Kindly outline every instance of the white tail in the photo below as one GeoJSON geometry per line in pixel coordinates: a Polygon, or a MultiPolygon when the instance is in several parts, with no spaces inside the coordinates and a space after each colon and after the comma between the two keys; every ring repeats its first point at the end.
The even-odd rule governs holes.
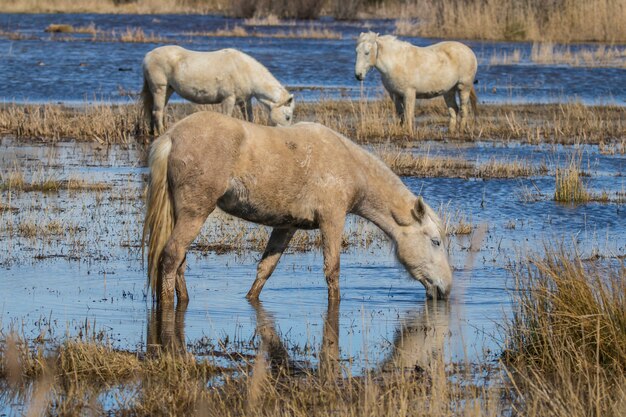
{"type": "Polygon", "coordinates": [[[168,158],[171,150],[172,143],[169,135],[163,135],[154,142],[151,147],[149,159],[150,176],[146,196],[147,207],[142,238],[142,260],[144,256],[144,244],[148,235],[148,283],[154,297],[156,292],[159,270],[159,261],[165,245],[171,234],[174,226],[174,217],[173,206],[167,179],[168,158]]]}

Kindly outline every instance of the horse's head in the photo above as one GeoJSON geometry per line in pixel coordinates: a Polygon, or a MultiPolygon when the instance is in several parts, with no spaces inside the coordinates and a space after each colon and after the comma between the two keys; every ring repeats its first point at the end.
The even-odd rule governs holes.
{"type": "Polygon", "coordinates": [[[378,50],[377,42],[378,34],[371,32],[361,33],[357,41],[356,52],[355,76],[358,81],[363,81],[367,73],[376,63],[378,50]]]}
{"type": "Polygon", "coordinates": [[[287,97],[282,101],[276,104],[270,105],[270,118],[271,122],[275,125],[282,126],[289,126],[292,122],[293,118],[294,104],[294,98],[292,94],[287,94],[287,97]]]}
{"type": "Polygon", "coordinates": [[[409,216],[397,216],[396,221],[400,227],[400,231],[396,236],[396,253],[399,260],[405,267],[412,277],[419,281],[425,286],[428,298],[446,299],[449,294],[452,283],[452,274],[445,246],[445,235],[440,217],[418,196],[409,216]]]}

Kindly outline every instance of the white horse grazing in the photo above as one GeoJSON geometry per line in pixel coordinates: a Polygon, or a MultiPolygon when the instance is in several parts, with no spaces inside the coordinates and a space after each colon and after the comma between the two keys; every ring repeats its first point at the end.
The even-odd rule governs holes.
{"type": "Polygon", "coordinates": [[[289,125],[292,119],[294,104],[293,97],[260,62],[244,53],[234,49],[226,49],[210,52],[190,51],[178,46],[163,46],[146,53],[143,62],[143,72],[144,82],[141,94],[144,106],[144,113],[151,116],[150,122],[153,133],[162,134],[164,127],[164,108],[173,92],[190,101],[201,104],[215,104],[222,103],[226,114],[231,115],[237,103],[247,120],[252,121],[253,115],[251,99],[254,97],[268,108],[271,122],[278,125],[289,125]]]}
{"type": "Polygon", "coordinates": [[[355,73],[357,80],[362,81],[371,67],[375,67],[380,72],[383,84],[394,102],[397,115],[412,133],[415,102],[416,98],[431,98],[443,95],[450,114],[449,128],[453,132],[457,126],[457,116],[459,109],[456,99],[457,91],[460,98],[460,128],[465,129],[469,102],[476,115],[476,95],[473,85],[477,67],[477,60],[472,50],[464,44],[457,42],[441,42],[425,47],[418,47],[389,35],[381,36],[372,32],[360,34],[357,43],[355,73]]]}

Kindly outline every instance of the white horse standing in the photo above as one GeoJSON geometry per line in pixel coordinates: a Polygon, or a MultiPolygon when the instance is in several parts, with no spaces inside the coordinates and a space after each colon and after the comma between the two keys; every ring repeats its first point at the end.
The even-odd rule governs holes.
{"type": "Polygon", "coordinates": [[[464,44],[457,42],[441,42],[425,47],[418,47],[389,35],[381,36],[372,32],[360,34],[357,42],[355,76],[361,82],[371,67],[375,67],[380,72],[383,84],[394,102],[397,114],[411,133],[413,128],[414,108],[416,98],[431,98],[443,95],[450,114],[449,125],[450,132],[457,128],[457,117],[459,110],[456,99],[457,91],[460,99],[460,128],[465,129],[469,103],[476,115],[476,95],[473,85],[477,67],[477,60],[472,50],[464,44]]]}
{"type": "Polygon", "coordinates": [[[261,63],[243,52],[233,49],[226,49],[209,52],[191,51],[178,46],[163,46],[146,53],[143,62],[143,72],[144,82],[141,94],[144,106],[144,113],[150,116],[151,130],[158,135],[164,132],[164,108],[173,92],[190,101],[201,104],[222,104],[227,115],[231,115],[235,105],[239,106],[247,120],[253,121],[252,96],[268,108],[271,122],[278,125],[290,125],[293,116],[294,98],[261,63]]]}

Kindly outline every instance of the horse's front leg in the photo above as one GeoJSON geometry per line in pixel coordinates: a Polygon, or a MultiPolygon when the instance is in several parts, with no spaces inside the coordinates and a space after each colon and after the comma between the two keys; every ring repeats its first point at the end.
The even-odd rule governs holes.
{"type": "Polygon", "coordinates": [[[444,94],[444,98],[449,114],[449,132],[451,133],[455,131],[457,122],[457,116],[459,109],[456,100],[456,89],[452,89],[444,94]]]}
{"type": "Polygon", "coordinates": [[[233,111],[236,103],[236,98],[234,95],[228,97],[222,101],[222,106],[224,114],[229,115],[227,116],[232,116],[233,111]]]}
{"type": "Polygon", "coordinates": [[[345,220],[345,214],[328,218],[323,218],[320,222],[320,230],[323,244],[324,272],[328,287],[328,303],[338,303],[340,299],[339,277],[340,273],[340,256],[342,237],[345,220]]]}
{"type": "Polygon", "coordinates": [[[416,97],[416,93],[415,89],[407,89],[404,94],[404,110],[405,124],[407,129],[410,134],[413,134],[413,125],[414,113],[416,97]]]}
{"type": "Polygon", "coordinates": [[[257,267],[257,275],[254,282],[246,296],[249,300],[257,300],[264,285],[278,263],[281,256],[291,240],[296,230],[293,228],[274,228],[270,236],[267,246],[257,267]]]}

